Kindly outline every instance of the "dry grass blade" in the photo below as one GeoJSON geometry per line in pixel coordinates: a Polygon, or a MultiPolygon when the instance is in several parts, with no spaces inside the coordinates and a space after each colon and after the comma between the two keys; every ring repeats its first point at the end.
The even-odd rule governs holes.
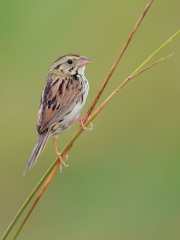
{"type": "Polygon", "coordinates": [[[115,61],[108,74],[98,93],[90,107],[85,117],[84,122],[85,123],[88,118],[96,105],[104,90],[110,79],[114,72],[122,57],[124,53],[127,48],[140,25],[149,9],[153,2],[153,0],[150,0],[143,11],[134,27],[132,31],[128,37],[118,56],[115,61]]]}

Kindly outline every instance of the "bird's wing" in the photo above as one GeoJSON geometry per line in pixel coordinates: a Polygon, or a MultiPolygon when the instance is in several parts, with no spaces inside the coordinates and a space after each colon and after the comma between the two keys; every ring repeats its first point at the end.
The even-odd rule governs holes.
{"type": "Polygon", "coordinates": [[[79,99],[81,96],[79,89],[80,89],[80,83],[78,79],[72,76],[59,76],[55,75],[55,77],[50,75],[49,75],[45,86],[42,93],[40,107],[39,107],[37,123],[37,129],[38,133],[41,133],[45,131],[51,126],[56,123],[63,121],[64,117],[73,109],[76,103],[79,99]]]}

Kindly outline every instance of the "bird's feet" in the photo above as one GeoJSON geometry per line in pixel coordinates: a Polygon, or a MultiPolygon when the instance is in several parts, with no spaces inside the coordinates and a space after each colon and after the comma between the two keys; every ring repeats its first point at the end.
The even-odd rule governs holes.
{"type": "Polygon", "coordinates": [[[79,120],[82,128],[84,130],[92,131],[93,129],[93,124],[91,122],[89,123],[90,127],[89,128],[85,127],[83,121],[84,117],[81,117],[77,120],[79,120]]]}
{"type": "MultiPolygon", "coordinates": [[[[56,157],[59,158],[60,162],[60,170],[62,173],[62,168],[63,166],[68,167],[67,163],[66,165],[61,156],[61,153],[57,152],[56,153],[56,157]]],[[[66,155],[66,160],[65,158],[66,162],[68,159],[68,155],[66,155]]]]}

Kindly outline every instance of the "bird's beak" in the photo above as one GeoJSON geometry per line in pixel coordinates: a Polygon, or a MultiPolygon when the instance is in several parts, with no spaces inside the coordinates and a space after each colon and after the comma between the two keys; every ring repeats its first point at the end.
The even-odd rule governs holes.
{"type": "Polygon", "coordinates": [[[86,65],[91,62],[91,60],[85,57],[81,56],[80,57],[80,58],[77,63],[77,66],[82,66],[86,65]]]}

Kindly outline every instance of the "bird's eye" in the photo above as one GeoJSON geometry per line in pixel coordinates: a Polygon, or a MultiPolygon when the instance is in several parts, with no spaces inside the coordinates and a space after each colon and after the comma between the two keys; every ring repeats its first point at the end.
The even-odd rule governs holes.
{"type": "Polygon", "coordinates": [[[73,62],[72,59],[68,59],[67,63],[70,64],[74,63],[73,62]]]}

